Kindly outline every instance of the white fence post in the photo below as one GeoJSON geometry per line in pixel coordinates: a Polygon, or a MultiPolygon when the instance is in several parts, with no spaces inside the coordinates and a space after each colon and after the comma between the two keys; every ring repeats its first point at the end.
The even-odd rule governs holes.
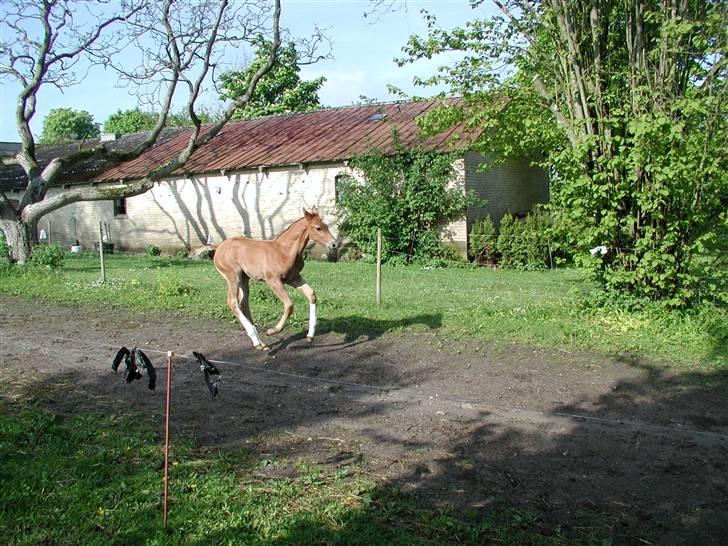
{"type": "Polygon", "coordinates": [[[377,228],[377,246],[376,269],[376,302],[378,305],[381,304],[381,272],[382,250],[382,235],[381,228],[377,228]]]}
{"type": "Polygon", "coordinates": [[[104,253],[103,244],[104,246],[103,237],[103,222],[99,222],[99,252],[101,272],[101,282],[105,283],[106,279],[105,270],[104,253]]]}

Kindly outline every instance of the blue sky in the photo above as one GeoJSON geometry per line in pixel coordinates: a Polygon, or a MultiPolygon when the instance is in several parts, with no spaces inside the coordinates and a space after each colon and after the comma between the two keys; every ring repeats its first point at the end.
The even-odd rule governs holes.
{"type": "MultiPolygon", "coordinates": [[[[401,49],[410,34],[424,34],[425,26],[419,11],[424,8],[436,15],[443,29],[457,26],[474,17],[484,17],[493,11],[489,5],[472,10],[466,0],[410,0],[399,2],[407,8],[382,16],[375,24],[362,16],[369,3],[365,0],[283,0],[282,25],[290,29],[293,35],[302,36],[310,34],[315,24],[324,29],[333,42],[333,59],[302,68],[302,76],[305,80],[325,75],[327,80],[319,95],[324,106],[342,106],[357,102],[360,95],[383,101],[397,99],[387,92],[387,84],[394,84],[409,93],[423,95],[426,91],[413,87],[412,82],[414,75],[425,76],[432,74],[438,65],[448,63],[448,56],[399,68],[392,60],[401,55],[401,49]]],[[[97,123],[103,123],[111,113],[137,106],[137,100],[126,89],[117,87],[115,75],[99,69],[90,72],[83,83],[62,92],[52,88],[45,88],[39,96],[38,110],[31,127],[37,136],[40,132],[44,116],[53,108],[66,107],[90,111],[97,123]]],[[[0,141],[18,141],[14,119],[18,88],[8,80],[0,80],[0,141]]],[[[217,98],[211,94],[204,102],[210,105],[217,98]]]]}

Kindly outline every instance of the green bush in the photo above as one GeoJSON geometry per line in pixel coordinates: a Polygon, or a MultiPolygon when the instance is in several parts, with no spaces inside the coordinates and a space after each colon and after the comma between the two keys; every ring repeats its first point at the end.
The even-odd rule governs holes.
{"type": "Polygon", "coordinates": [[[448,222],[463,216],[468,206],[474,199],[471,194],[451,183],[457,178],[453,166],[454,155],[428,151],[424,149],[405,149],[401,147],[392,155],[373,150],[352,160],[351,166],[361,172],[366,183],[354,177],[343,176],[337,180],[337,206],[342,219],[340,228],[362,253],[375,255],[377,229],[381,229],[383,240],[382,254],[384,263],[395,264],[403,261],[407,263],[440,257],[444,251],[439,236],[442,226],[448,222]]]}
{"type": "Polygon", "coordinates": [[[157,256],[161,255],[161,250],[158,246],[153,244],[150,244],[145,247],[145,251],[146,255],[151,256],[157,256]]]}
{"type": "MultiPolygon", "coordinates": [[[[435,267],[439,268],[450,267],[459,267],[467,264],[457,250],[453,247],[442,242],[438,233],[434,231],[429,231],[419,234],[416,241],[415,254],[411,262],[427,267],[435,267]]],[[[388,263],[392,263],[391,259],[388,263]]]]}
{"type": "Polygon", "coordinates": [[[31,263],[38,266],[44,266],[50,269],[57,269],[61,268],[68,254],[64,247],[56,243],[46,245],[33,245],[31,263]]]}
{"type": "Polygon", "coordinates": [[[6,258],[10,256],[10,249],[7,243],[6,238],[4,232],[0,229],[0,258],[6,258]]]}
{"type": "Polygon", "coordinates": [[[505,268],[523,270],[535,270],[546,269],[552,265],[551,246],[550,220],[547,214],[540,210],[536,210],[520,220],[507,213],[501,220],[497,244],[497,250],[501,257],[500,264],[505,268]]]}
{"type": "Polygon", "coordinates": [[[497,263],[497,233],[493,222],[490,216],[486,216],[474,223],[469,235],[469,257],[477,263],[481,265],[492,265],[497,263]]]}

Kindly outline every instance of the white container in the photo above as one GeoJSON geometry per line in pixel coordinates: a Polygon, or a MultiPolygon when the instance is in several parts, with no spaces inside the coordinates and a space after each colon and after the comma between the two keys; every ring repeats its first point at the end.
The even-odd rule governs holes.
{"type": "Polygon", "coordinates": [[[78,245],[74,245],[72,246],[71,247],[71,253],[75,254],[80,253],[81,253],[82,249],[82,246],[78,245]]]}

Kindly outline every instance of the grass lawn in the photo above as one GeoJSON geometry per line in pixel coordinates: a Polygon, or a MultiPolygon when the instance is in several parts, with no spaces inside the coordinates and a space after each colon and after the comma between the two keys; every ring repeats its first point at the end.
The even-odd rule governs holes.
{"type": "MultiPolygon", "coordinates": [[[[572,350],[583,349],[607,353],[629,353],[664,364],[713,370],[728,367],[728,311],[709,304],[688,312],[669,311],[656,307],[641,310],[607,309],[593,304],[597,291],[581,270],[571,269],[537,272],[522,272],[486,269],[427,269],[420,267],[383,267],[382,306],[374,303],[375,265],[361,262],[337,263],[309,261],[303,274],[316,291],[319,299],[319,331],[337,331],[354,335],[373,331],[404,332],[423,329],[437,329],[438,334],[459,343],[502,345],[514,342],[572,350]]],[[[0,292],[74,304],[106,304],[144,310],[174,310],[194,316],[224,320],[234,320],[225,303],[225,284],[210,262],[143,256],[108,255],[106,263],[107,282],[101,285],[98,259],[91,256],[69,258],[59,272],[33,267],[0,269],[0,292]]],[[[252,283],[251,307],[255,322],[268,327],[278,320],[282,306],[264,283],[252,283]]],[[[305,331],[308,315],[306,302],[297,292],[291,290],[297,309],[287,327],[292,331],[305,331]]]]}

